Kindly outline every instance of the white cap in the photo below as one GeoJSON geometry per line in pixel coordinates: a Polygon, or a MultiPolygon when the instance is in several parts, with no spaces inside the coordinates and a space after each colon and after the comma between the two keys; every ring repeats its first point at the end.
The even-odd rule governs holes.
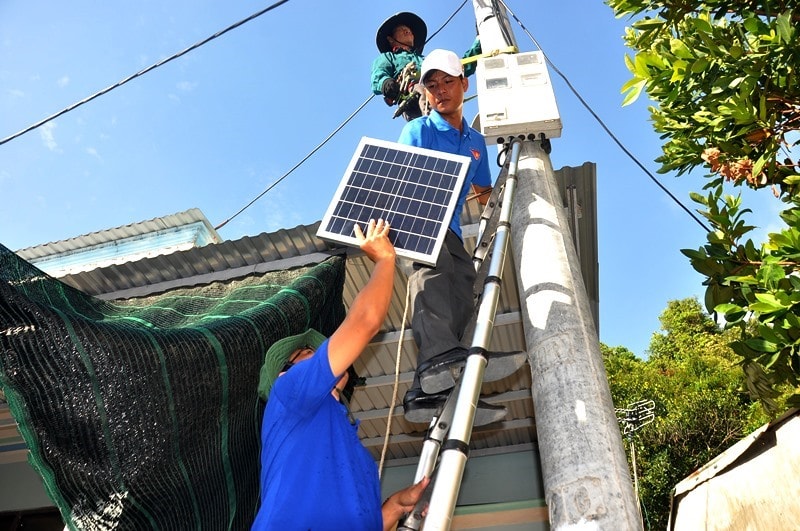
{"type": "Polygon", "coordinates": [[[441,49],[435,49],[428,54],[424,59],[421,66],[421,73],[420,80],[424,82],[428,74],[434,70],[440,70],[451,76],[459,76],[463,75],[463,68],[460,58],[452,51],[441,49]]]}

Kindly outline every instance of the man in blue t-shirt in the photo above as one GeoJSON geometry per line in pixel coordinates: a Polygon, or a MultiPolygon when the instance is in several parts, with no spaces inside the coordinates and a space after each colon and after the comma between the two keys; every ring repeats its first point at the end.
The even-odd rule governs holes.
{"type": "MultiPolygon", "coordinates": [[[[446,399],[446,391],[455,384],[451,369],[459,369],[465,364],[468,352],[462,345],[463,334],[474,313],[473,285],[476,275],[471,255],[465,250],[460,223],[460,216],[470,190],[474,191],[481,204],[486,204],[492,184],[484,136],[468,126],[463,116],[464,95],[469,85],[464,75],[461,61],[454,52],[438,49],[433,51],[422,61],[420,78],[431,112],[406,124],[399,138],[399,143],[467,156],[471,162],[435,267],[414,263],[408,278],[413,311],[412,322],[413,335],[419,351],[414,381],[404,397],[404,415],[410,422],[427,423],[446,399]]],[[[487,352],[484,381],[489,382],[509,376],[525,362],[526,354],[522,352],[487,352]]],[[[505,408],[479,401],[474,422],[477,426],[500,420],[505,416],[505,408]]]]}
{"type": "Polygon", "coordinates": [[[368,224],[365,235],[357,224],[354,230],[361,249],[375,264],[370,279],[354,300],[344,321],[328,339],[313,329],[275,342],[267,352],[259,380],[259,395],[268,402],[263,415],[260,484],[260,506],[252,530],[317,530],[338,529],[375,531],[393,529],[403,514],[413,510],[429,481],[427,477],[417,484],[397,492],[381,503],[377,465],[359,440],[356,423],[350,421],[346,406],[341,403],[342,393],[348,381],[348,369],[359,356],[382,325],[390,305],[395,271],[395,250],[388,237],[390,226],[381,219],[368,224]]]}

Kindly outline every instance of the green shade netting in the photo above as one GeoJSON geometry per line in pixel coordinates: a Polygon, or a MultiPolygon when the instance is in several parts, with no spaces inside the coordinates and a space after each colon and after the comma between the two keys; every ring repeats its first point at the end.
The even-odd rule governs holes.
{"type": "Polygon", "coordinates": [[[249,529],[258,506],[260,426],[264,404],[257,397],[258,378],[265,351],[274,341],[313,326],[328,336],[344,318],[342,298],[346,259],[335,256],[318,265],[173,291],[157,296],[113,302],[96,299],[53,279],[0,244],[0,384],[30,452],[29,461],[42,477],[47,491],[70,529],[161,530],[202,529],[206,530],[249,529]]]}

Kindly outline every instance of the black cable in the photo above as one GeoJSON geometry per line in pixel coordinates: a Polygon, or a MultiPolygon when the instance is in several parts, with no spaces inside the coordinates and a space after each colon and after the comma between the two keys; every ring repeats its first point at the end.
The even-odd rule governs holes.
{"type": "Polygon", "coordinates": [[[606,125],[580,95],[567,78],[549,59],[542,48],[536,40],[503,0],[496,0],[502,4],[532,41],[540,50],[545,60],[564,81],[583,106],[587,109],[609,136],[632,161],[663,191],[679,206],[687,213],[707,232],[712,232],[698,217],[666,188],[617,138],[606,125]]]}
{"type": "Polygon", "coordinates": [[[0,140],[0,146],[47,123],[104,94],[171,61],[193,50],[254,19],[289,1],[290,0],[281,0],[268,7],[245,18],[201,41],[132,75],[78,102],[73,104],[58,112],[18,132],[0,140]]]}
{"type": "Polygon", "coordinates": [[[288,171],[247,204],[234,214],[220,224],[215,227],[217,231],[233,219],[239,215],[267,193],[307,160],[317,151],[322,147],[366,106],[366,105],[375,95],[371,94],[361,105],[336,128],[319,144],[313,149],[302,159],[297,163],[288,171]]]}
{"type": "Polygon", "coordinates": [[[500,5],[498,0],[492,0],[491,4],[493,15],[497,18],[499,27],[503,38],[507,47],[514,45],[514,40],[510,34],[510,30],[505,23],[501,23],[506,19],[497,16],[500,10],[500,5]]]}
{"type": "MultiPolygon", "coordinates": [[[[201,46],[289,1],[290,0],[281,0],[253,14],[204,39],[185,49],[134,74],[34,124],[19,132],[0,140],[0,145],[29,132],[64,114],[109,92],[114,89],[163,65],[201,46]]],[[[272,189],[307,160],[323,146],[351,120],[358,114],[375,95],[372,94],[318,145],[281,177],[233,215],[214,228],[218,230],[244,211],[272,189]]],[[[466,4],[468,0],[464,1],[451,15],[431,36],[426,43],[442,30],[466,4]]]]}
{"type": "Polygon", "coordinates": [[[432,40],[455,16],[466,4],[470,0],[464,0],[464,1],[436,31],[431,35],[430,35],[426,41],[426,44],[432,40]]]}
{"type": "MultiPolygon", "coordinates": [[[[243,212],[272,189],[313,155],[317,151],[322,147],[351,120],[358,114],[375,95],[373,93],[331,133],[302,159],[276,181],[269,186],[267,188],[238,211],[227,219],[215,227],[217,231],[243,212]]],[[[426,41],[426,44],[447,25],[466,4],[469,0],[465,0],[426,41]]]]}
{"type": "Polygon", "coordinates": [[[502,168],[505,164],[507,154],[511,144],[504,144],[502,149],[498,150],[498,154],[496,160],[497,166],[502,168]],[[501,164],[501,157],[503,161],[501,164]]]}

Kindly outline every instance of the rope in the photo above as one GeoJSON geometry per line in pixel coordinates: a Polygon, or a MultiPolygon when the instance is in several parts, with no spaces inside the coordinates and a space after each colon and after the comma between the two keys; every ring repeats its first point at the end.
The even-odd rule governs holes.
{"type": "Polygon", "coordinates": [[[403,338],[405,330],[406,321],[410,300],[410,286],[407,281],[406,286],[406,295],[401,327],[396,356],[394,385],[393,386],[392,398],[387,419],[386,430],[378,470],[379,480],[381,476],[388,446],[391,430],[394,409],[397,403],[399,383],[400,366],[402,350],[403,338]]]}

